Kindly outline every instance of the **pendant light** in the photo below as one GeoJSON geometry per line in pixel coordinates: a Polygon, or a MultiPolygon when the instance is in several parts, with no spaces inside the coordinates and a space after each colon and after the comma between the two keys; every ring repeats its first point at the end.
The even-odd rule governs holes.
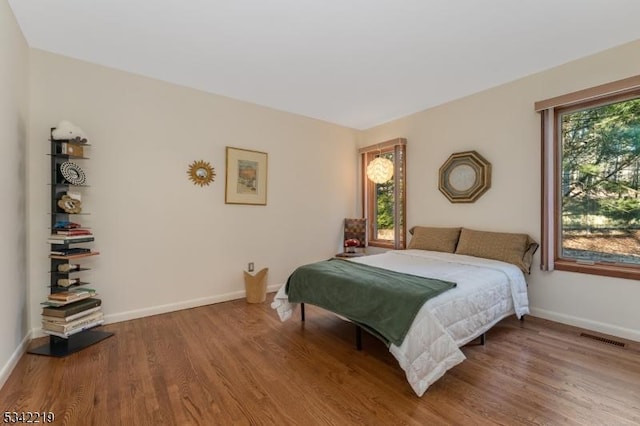
{"type": "Polygon", "coordinates": [[[366,173],[368,178],[372,181],[377,184],[381,184],[386,182],[390,180],[393,176],[394,171],[394,167],[393,162],[386,158],[378,156],[369,163],[366,169],[366,173]]]}

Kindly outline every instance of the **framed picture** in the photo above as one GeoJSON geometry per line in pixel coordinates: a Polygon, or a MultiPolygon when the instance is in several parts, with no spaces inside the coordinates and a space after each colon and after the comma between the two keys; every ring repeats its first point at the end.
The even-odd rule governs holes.
{"type": "Polygon", "coordinates": [[[266,205],[267,199],[267,153],[230,147],[226,147],[226,182],[225,203],[230,204],[241,204],[266,205]]]}

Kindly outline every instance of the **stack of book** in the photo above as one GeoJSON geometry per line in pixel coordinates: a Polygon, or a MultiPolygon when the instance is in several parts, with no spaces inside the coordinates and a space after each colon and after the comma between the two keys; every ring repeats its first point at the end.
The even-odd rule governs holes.
{"type": "Polygon", "coordinates": [[[93,235],[90,230],[82,228],[77,228],[75,229],[66,229],[56,230],[54,229],[53,233],[49,236],[48,243],[53,244],[63,244],[72,243],[89,242],[94,241],[93,235]]]}
{"type": "Polygon", "coordinates": [[[56,307],[52,306],[44,307],[42,313],[42,326],[45,333],[65,338],[82,331],[99,325],[105,322],[101,308],[101,300],[94,298],[86,298],[86,299],[56,307]]]}
{"type": "Polygon", "coordinates": [[[83,228],[73,228],[69,229],[54,229],[54,234],[58,235],[69,236],[67,237],[78,236],[83,236],[92,235],[91,231],[89,229],[83,228]]]}
{"type": "Polygon", "coordinates": [[[53,294],[49,294],[47,301],[42,303],[49,306],[62,306],[85,299],[92,297],[96,295],[96,290],[84,287],[77,287],[66,291],[51,293],[53,294]]]}

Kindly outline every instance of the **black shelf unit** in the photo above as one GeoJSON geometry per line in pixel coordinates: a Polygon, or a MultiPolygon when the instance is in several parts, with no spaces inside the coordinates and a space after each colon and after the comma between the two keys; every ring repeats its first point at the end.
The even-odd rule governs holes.
{"type": "MultiPolygon", "coordinates": [[[[78,143],[71,140],[55,140],[51,134],[50,168],[51,170],[50,191],[51,232],[55,231],[53,226],[60,221],[69,221],[71,217],[89,214],[87,213],[68,213],[58,207],[57,202],[70,188],[88,188],[89,184],[75,185],[66,181],[60,171],[60,165],[66,161],[75,160],[87,160],[86,155],[71,155],[62,153],[62,143],[78,143]]],[[[113,333],[92,328],[78,332],[67,337],[63,337],[44,332],[49,334],[49,341],[45,344],[29,350],[28,353],[48,356],[63,357],[79,351],[89,346],[99,342],[113,335],[113,333]]],[[[86,280],[67,287],[58,286],[58,279],[68,279],[76,274],[90,270],[90,268],[84,267],[70,271],[60,271],[58,267],[64,264],[80,262],[86,257],[97,255],[97,252],[92,252],[84,256],[56,256],[50,255],[50,281],[49,288],[50,294],[69,290],[70,288],[87,285],[86,280]]],[[[49,244],[52,250],[63,248],[68,248],[77,244],[91,244],[93,241],[70,241],[62,241],[58,244],[49,244]]],[[[89,147],[89,144],[83,143],[82,147],[89,147]]],[[[55,128],[51,128],[52,133],[55,128]]]]}

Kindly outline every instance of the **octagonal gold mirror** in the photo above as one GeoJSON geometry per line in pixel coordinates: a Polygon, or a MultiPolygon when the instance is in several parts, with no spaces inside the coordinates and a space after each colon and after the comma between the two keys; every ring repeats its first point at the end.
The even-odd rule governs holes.
{"type": "Polygon", "coordinates": [[[471,203],[475,201],[489,189],[491,185],[491,165],[488,161],[475,151],[467,151],[452,154],[442,166],[439,171],[439,190],[453,203],[471,203]]]}

